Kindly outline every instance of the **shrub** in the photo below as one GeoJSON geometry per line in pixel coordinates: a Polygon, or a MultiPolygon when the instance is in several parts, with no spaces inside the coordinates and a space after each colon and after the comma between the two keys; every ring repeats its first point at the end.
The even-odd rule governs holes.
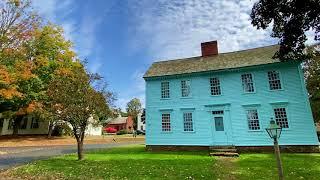
{"type": "Polygon", "coordinates": [[[63,123],[62,124],[56,125],[53,130],[52,132],[52,136],[72,136],[73,134],[71,129],[67,124],[63,123]]]}
{"type": "Polygon", "coordinates": [[[118,130],[112,127],[108,127],[104,129],[105,132],[110,133],[116,133],[117,131],[118,130]]]}
{"type": "Polygon", "coordinates": [[[125,129],[121,130],[116,133],[117,135],[128,134],[127,130],[123,130],[125,129]]]}

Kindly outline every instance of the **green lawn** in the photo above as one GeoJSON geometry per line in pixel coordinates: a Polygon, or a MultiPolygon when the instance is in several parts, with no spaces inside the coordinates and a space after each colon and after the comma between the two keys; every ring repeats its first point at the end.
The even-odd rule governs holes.
{"type": "MultiPolygon", "coordinates": [[[[41,177],[44,179],[108,179],[172,179],[176,180],[181,179],[271,179],[277,179],[277,172],[276,165],[273,154],[241,154],[239,158],[221,158],[209,157],[207,152],[146,152],[143,146],[132,146],[128,147],[116,148],[113,149],[87,153],[84,161],[76,161],[76,155],[68,155],[40,161],[8,171],[10,176],[32,179],[41,177]]],[[[320,154],[282,154],[286,179],[319,179],[320,173],[320,154]]]]}
{"type": "MultiPolygon", "coordinates": [[[[277,168],[275,158],[273,154],[246,154],[240,156],[239,160],[235,163],[237,169],[235,173],[239,179],[278,179],[277,168]]],[[[285,175],[285,179],[309,179],[307,180],[316,179],[320,179],[320,154],[282,154],[282,161],[285,175]]]]}
{"type": "Polygon", "coordinates": [[[24,166],[13,171],[13,175],[23,177],[27,175],[29,178],[41,176],[42,177],[72,179],[154,179],[215,179],[212,169],[214,163],[214,159],[208,156],[207,152],[190,152],[186,153],[176,152],[177,153],[170,152],[158,153],[146,152],[143,146],[130,146],[132,147],[116,148],[108,150],[87,153],[83,161],[76,161],[76,155],[68,155],[41,161],[24,166]]]}

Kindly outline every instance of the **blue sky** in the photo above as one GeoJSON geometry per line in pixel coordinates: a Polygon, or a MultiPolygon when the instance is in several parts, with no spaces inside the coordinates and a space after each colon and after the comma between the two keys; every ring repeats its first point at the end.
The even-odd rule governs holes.
{"type": "Polygon", "coordinates": [[[33,0],[34,7],[44,19],[64,27],[66,38],[74,42],[74,48],[80,57],[88,59],[88,67],[90,71],[102,74],[109,84],[109,89],[116,93],[118,98],[116,105],[124,109],[127,102],[134,97],[140,98],[144,102],[144,95],[145,89],[142,77],[144,73],[154,61],[194,56],[200,56],[200,43],[205,41],[218,40],[219,52],[227,52],[273,44],[277,43],[276,39],[270,38],[270,30],[256,30],[250,23],[250,14],[252,6],[255,0],[89,0],[33,0]]]}

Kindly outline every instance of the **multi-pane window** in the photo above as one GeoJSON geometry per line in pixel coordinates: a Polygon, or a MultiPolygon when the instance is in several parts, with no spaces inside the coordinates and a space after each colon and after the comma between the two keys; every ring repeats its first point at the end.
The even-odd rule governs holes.
{"type": "Polygon", "coordinates": [[[248,126],[249,130],[260,130],[260,126],[259,122],[258,111],[255,109],[249,109],[251,110],[247,110],[247,116],[248,126]]]}
{"type": "Polygon", "coordinates": [[[269,86],[270,90],[275,90],[282,89],[281,85],[280,76],[279,72],[275,71],[269,71],[268,74],[269,86]]]}
{"type": "Polygon", "coordinates": [[[283,128],[289,128],[288,120],[286,110],[286,108],[282,107],[280,108],[274,108],[274,112],[275,118],[277,125],[278,125],[283,128]]]}
{"type": "Polygon", "coordinates": [[[33,129],[39,128],[39,120],[35,118],[32,118],[31,127],[33,129]]]}
{"type": "Polygon", "coordinates": [[[181,93],[182,97],[188,97],[190,96],[190,92],[191,86],[190,80],[182,80],[181,83],[181,93]]]}
{"type": "Polygon", "coordinates": [[[242,83],[243,88],[244,92],[255,92],[253,80],[253,78],[252,74],[248,73],[249,74],[243,74],[241,75],[242,83]]]}
{"type": "Polygon", "coordinates": [[[193,131],[193,117],[191,112],[186,112],[184,113],[183,114],[184,130],[185,131],[193,131]]]}
{"type": "Polygon", "coordinates": [[[161,82],[161,98],[170,98],[170,87],[169,82],[161,82]]]}
{"type": "Polygon", "coordinates": [[[210,85],[211,91],[211,95],[221,95],[220,81],[219,79],[215,77],[216,78],[210,78],[210,85]]]}
{"type": "Polygon", "coordinates": [[[224,114],[223,110],[215,110],[217,111],[212,111],[212,114],[215,115],[223,115],[224,114]]]}
{"type": "Polygon", "coordinates": [[[166,113],[162,114],[162,131],[165,132],[171,131],[171,130],[170,114],[169,113],[166,113]]]}

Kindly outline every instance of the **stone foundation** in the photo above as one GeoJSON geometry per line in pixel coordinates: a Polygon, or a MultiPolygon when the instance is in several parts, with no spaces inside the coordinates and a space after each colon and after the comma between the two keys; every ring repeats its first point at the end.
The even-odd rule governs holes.
{"type": "MultiPolygon", "coordinates": [[[[171,145],[146,145],[146,150],[149,151],[208,151],[211,149],[209,148],[213,148],[216,146],[199,146],[171,145]]],[[[319,146],[313,145],[284,145],[279,147],[281,152],[294,153],[320,153],[320,151],[319,146]]],[[[261,152],[273,152],[273,146],[235,146],[235,147],[239,153],[254,152],[258,153],[261,152]]],[[[222,146],[218,146],[216,147],[220,147],[222,146]]]]}

